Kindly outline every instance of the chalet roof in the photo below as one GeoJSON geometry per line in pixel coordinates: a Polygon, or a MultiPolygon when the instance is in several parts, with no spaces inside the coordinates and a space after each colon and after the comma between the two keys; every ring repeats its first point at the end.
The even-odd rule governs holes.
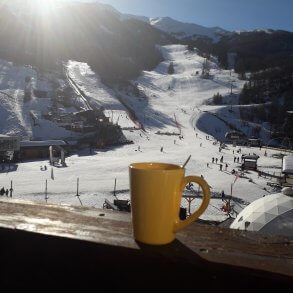
{"type": "Polygon", "coordinates": [[[247,160],[258,160],[259,158],[259,156],[257,155],[242,155],[242,159],[247,160]]]}
{"type": "Polygon", "coordinates": [[[243,133],[239,131],[235,130],[233,130],[226,132],[225,135],[226,138],[230,136],[238,136],[243,138],[246,137],[246,134],[243,133]]]}
{"type": "Polygon", "coordinates": [[[17,138],[17,136],[12,136],[0,134],[0,138],[17,138]]]}
{"type": "Polygon", "coordinates": [[[243,135],[243,133],[239,131],[233,130],[226,132],[226,135],[231,134],[243,135]]]}
{"type": "Polygon", "coordinates": [[[62,146],[67,145],[66,142],[65,142],[61,140],[48,140],[46,141],[21,141],[20,143],[20,147],[41,147],[58,146],[62,146]]]}

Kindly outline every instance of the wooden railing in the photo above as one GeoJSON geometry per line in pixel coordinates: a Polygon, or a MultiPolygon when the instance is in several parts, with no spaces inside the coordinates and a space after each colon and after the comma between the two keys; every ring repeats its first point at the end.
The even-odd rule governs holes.
{"type": "Polygon", "coordinates": [[[161,246],[147,246],[133,240],[130,214],[99,209],[33,203],[7,199],[0,201],[0,255],[1,279],[0,288],[1,292],[12,292],[14,288],[29,289],[36,289],[41,292],[48,288],[51,292],[64,291],[70,287],[87,292],[88,287],[95,292],[101,292],[103,287],[108,292],[146,291],[151,292],[182,292],[186,290],[211,289],[220,291],[248,289],[278,288],[282,290],[287,287],[292,291],[293,279],[293,238],[261,235],[255,233],[233,230],[195,223],[177,235],[176,239],[172,244],[161,246]]]}

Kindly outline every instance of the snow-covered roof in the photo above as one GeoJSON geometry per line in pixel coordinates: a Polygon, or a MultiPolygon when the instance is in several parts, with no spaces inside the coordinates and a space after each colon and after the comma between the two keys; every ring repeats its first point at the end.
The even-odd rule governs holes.
{"type": "Polygon", "coordinates": [[[64,141],[60,140],[49,140],[45,141],[21,141],[20,143],[20,147],[39,147],[44,146],[42,147],[49,146],[62,146],[67,145],[64,141]]]}
{"type": "Polygon", "coordinates": [[[232,136],[235,136],[243,138],[247,136],[243,133],[239,131],[234,130],[230,130],[232,131],[229,131],[225,133],[225,137],[228,138],[232,136]]]}
{"type": "Polygon", "coordinates": [[[293,174],[293,156],[284,156],[283,159],[283,163],[282,172],[284,173],[288,173],[293,174]]]}
{"type": "Polygon", "coordinates": [[[16,138],[16,136],[11,136],[0,134],[0,138],[16,138]]]}
{"type": "Polygon", "coordinates": [[[293,236],[293,196],[288,196],[283,193],[279,193],[277,194],[272,194],[259,199],[253,202],[243,210],[239,214],[232,224],[231,224],[230,228],[243,230],[254,231],[265,233],[283,235],[288,235],[293,236]]]}
{"type": "Polygon", "coordinates": [[[259,156],[257,155],[242,155],[242,159],[247,160],[258,160],[259,158],[259,156]]]}

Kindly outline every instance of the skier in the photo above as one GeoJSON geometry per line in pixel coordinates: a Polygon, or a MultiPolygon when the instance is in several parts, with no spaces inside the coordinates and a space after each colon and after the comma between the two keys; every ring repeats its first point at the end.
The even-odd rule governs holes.
{"type": "Polygon", "coordinates": [[[220,171],[222,171],[222,164],[220,164],[220,171]]]}
{"type": "Polygon", "coordinates": [[[222,200],[223,201],[225,197],[225,194],[223,190],[222,190],[221,194],[222,200]]]}

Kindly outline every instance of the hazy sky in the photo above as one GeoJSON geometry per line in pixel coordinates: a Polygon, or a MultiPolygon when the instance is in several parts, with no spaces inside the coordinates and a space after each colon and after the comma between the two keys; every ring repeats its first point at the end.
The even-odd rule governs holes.
{"type": "MultiPolygon", "coordinates": [[[[191,22],[210,27],[213,26],[219,26],[225,29],[232,30],[249,30],[259,28],[263,29],[267,28],[278,29],[283,29],[293,31],[293,0],[101,0],[97,2],[110,4],[116,8],[120,12],[147,16],[152,17],[165,16],[169,16],[175,19],[186,22],[191,22]]],[[[91,0],[79,0],[88,2],[91,0]]]]}

